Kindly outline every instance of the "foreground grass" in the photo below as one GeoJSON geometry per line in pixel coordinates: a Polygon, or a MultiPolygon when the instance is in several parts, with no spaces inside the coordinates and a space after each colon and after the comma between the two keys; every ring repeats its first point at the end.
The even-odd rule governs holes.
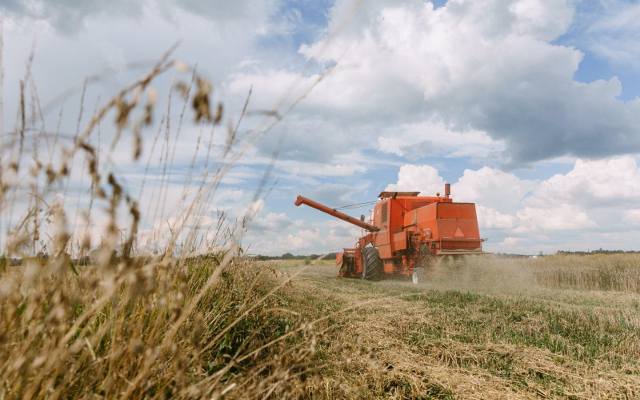
{"type": "MultiPolygon", "coordinates": [[[[474,282],[470,279],[446,280],[441,270],[430,283],[416,287],[406,282],[367,282],[334,278],[334,269],[324,266],[310,267],[296,280],[294,286],[319,306],[339,311],[338,328],[320,344],[320,356],[326,365],[322,371],[322,380],[310,389],[316,398],[535,398],[638,398],[640,394],[640,301],[635,292],[599,291],[558,289],[558,280],[531,281],[527,291],[518,285],[510,287],[500,282],[500,260],[485,271],[485,279],[474,282]],[[494,285],[487,285],[489,278],[494,278],[494,285]]],[[[541,265],[539,260],[526,261],[524,268],[533,268],[534,275],[522,274],[517,278],[534,277],[541,270],[546,278],[552,274],[551,258],[541,265]]],[[[468,277],[475,274],[474,266],[449,266],[468,277]]],[[[590,268],[576,273],[592,274],[593,260],[586,260],[590,268]]],[[[558,269],[572,260],[561,259],[558,269]]],[[[587,290],[596,282],[587,278],[587,290]]],[[[298,268],[282,267],[291,272],[299,272],[298,268]]],[[[601,269],[611,268],[606,264],[601,264],[601,269]]],[[[601,276],[608,276],[606,271],[600,271],[601,276]]]]}
{"type": "MultiPolygon", "coordinates": [[[[255,201],[248,204],[233,203],[233,210],[220,209],[217,192],[223,179],[258,139],[274,127],[271,111],[254,128],[239,130],[249,104],[250,90],[239,116],[226,115],[224,104],[211,82],[194,67],[172,57],[175,45],[150,66],[148,71],[118,90],[96,93],[97,104],[85,104],[86,79],[80,93],[71,87],[51,103],[60,108],[57,118],[43,114],[33,79],[19,82],[18,112],[14,131],[4,137],[0,165],[0,400],[42,398],[263,398],[298,397],[305,393],[304,383],[316,367],[315,344],[325,318],[311,324],[307,315],[291,309],[301,309],[302,300],[291,306],[285,280],[278,280],[276,270],[239,258],[241,239],[257,210],[255,201]],[[68,100],[78,95],[80,104],[74,116],[75,135],[67,124],[68,100]],[[132,166],[123,157],[128,153],[143,176],[122,176],[117,172],[132,166]],[[176,150],[191,156],[190,166],[177,165],[176,150]],[[185,132],[190,121],[197,138],[185,132]],[[50,123],[58,128],[53,132],[43,128],[50,123]]],[[[270,177],[270,167],[265,171],[251,198],[258,201],[270,177]]],[[[114,78],[110,74],[98,75],[97,81],[114,78]]],[[[32,77],[29,61],[24,76],[32,77]]]]}
{"type": "MultiPolygon", "coordinates": [[[[333,398],[446,398],[638,398],[640,394],[640,301],[637,292],[559,288],[556,280],[535,281],[538,272],[553,273],[553,259],[518,264],[518,272],[506,274],[514,262],[484,259],[457,265],[440,265],[429,271],[427,283],[417,286],[401,281],[372,282],[336,278],[331,264],[300,266],[290,263],[257,263],[235,258],[223,267],[216,257],[169,261],[141,260],[105,270],[83,266],[77,275],[62,263],[30,264],[20,267],[6,267],[0,273],[0,398],[333,398]]],[[[590,273],[576,268],[578,274],[590,273]]]]}
{"type": "Polygon", "coordinates": [[[0,399],[38,398],[218,398],[275,397],[300,395],[305,387],[293,384],[308,376],[314,357],[315,327],[303,323],[307,318],[291,310],[292,305],[286,296],[272,295],[280,288],[273,269],[240,260],[230,262],[224,269],[215,259],[202,258],[169,262],[149,261],[133,265],[122,264],[107,271],[85,266],[76,276],[68,268],[56,269],[52,262],[47,265],[31,264],[21,267],[8,267],[0,275],[0,399]]]}

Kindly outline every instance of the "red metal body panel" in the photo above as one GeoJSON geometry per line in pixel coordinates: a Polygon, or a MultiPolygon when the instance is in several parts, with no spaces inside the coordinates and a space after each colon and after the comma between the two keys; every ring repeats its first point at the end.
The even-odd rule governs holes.
{"type": "Polygon", "coordinates": [[[382,261],[385,275],[411,275],[414,269],[425,256],[438,256],[454,254],[482,254],[482,245],[474,203],[454,203],[450,196],[450,187],[447,183],[445,187],[445,196],[418,196],[418,192],[382,192],[374,208],[371,221],[365,222],[301,196],[296,199],[295,205],[305,204],[369,231],[359,239],[355,248],[346,249],[337,255],[336,262],[340,269],[339,275],[347,277],[360,277],[363,273],[362,249],[369,244],[375,246],[382,261]]]}

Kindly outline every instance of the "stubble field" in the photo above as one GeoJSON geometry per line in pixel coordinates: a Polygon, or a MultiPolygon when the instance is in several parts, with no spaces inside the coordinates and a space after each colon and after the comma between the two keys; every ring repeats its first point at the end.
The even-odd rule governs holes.
{"type": "Polygon", "coordinates": [[[409,282],[395,281],[372,282],[337,278],[331,265],[281,267],[292,277],[293,291],[320,310],[332,310],[336,326],[319,347],[319,360],[325,365],[320,379],[311,390],[327,398],[548,398],[637,398],[640,394],[640,306],[638,257],[629,255],[596,255],[592,256],[555,256],[536,259],[506,259],[490,257],[434,266],[427,271],[426,282],[415,286],[409,282]]]}

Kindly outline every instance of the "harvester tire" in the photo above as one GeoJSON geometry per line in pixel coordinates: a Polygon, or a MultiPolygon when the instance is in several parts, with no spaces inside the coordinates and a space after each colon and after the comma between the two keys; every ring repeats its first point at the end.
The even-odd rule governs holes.
{"type": "Polygon", "coordinates": [[[381,259],[380,259],[378,251],[375,247],[368,246],[363,248],[362,253],[363,264],[363,268],[362,279],[371,280],[378,280],[382,278],[383,272],[383,264],[381,259]]]}

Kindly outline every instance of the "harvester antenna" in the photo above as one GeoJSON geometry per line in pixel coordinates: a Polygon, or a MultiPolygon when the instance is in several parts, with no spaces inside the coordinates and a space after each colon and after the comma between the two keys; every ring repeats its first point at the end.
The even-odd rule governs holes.
{"type": "Polygon", "coordinates": [[[345,205],[338,207],[333,208],[336,210],[347,209],[354,209],[361,208],[367,206],[372,205],[376,203],[376,201],[371,201],[367,202],[357,203],[345,205]]]}

